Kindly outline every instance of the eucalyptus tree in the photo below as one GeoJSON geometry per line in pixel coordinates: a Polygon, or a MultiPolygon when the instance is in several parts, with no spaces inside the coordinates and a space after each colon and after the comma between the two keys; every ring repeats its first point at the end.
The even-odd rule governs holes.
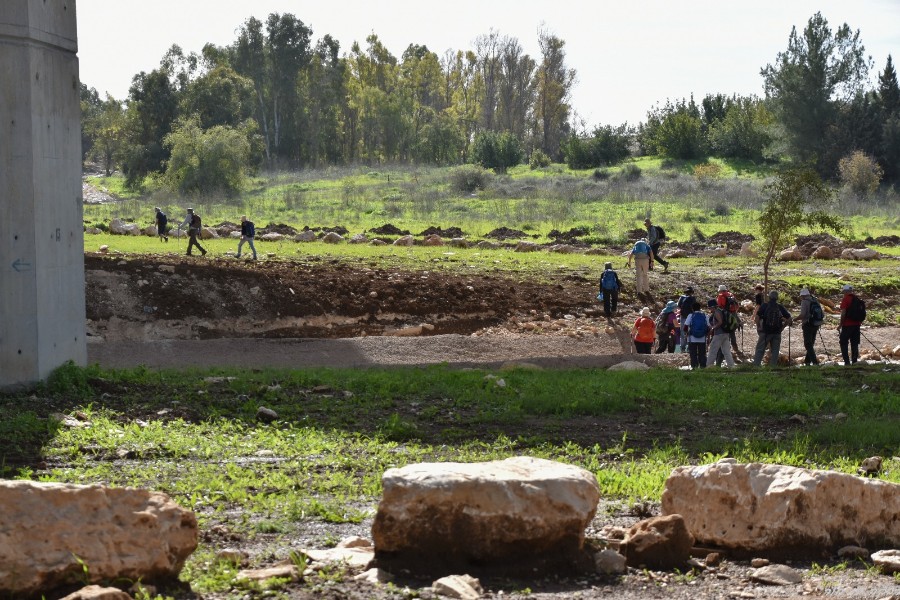
{"type": "Polygon", "coordinates": [[[467,162],[469,154],[469,147],[477,129],[483,95],[483,82],[478,67],[478,58],[475,52],[459,50],[455,52],[448,50],[444,55],[441,62],[444,81],[442,87],[447,116],[456,127],[462,140],[461,157],[462,162],[467,162]]]}
{"type": "Polygon", "coordinates": [[[521,140],[525,139],[531,127],[535,92],[535,60],[525,53],[519,41],[513,37],[503,37],[500,54],[501,79],[498,86],[497,103],[497,124],[500,131],[510,132],[521,140]]]}
{"type": "Polygon", "coordinates": [[[566,67],[565,56],[565,41],[543,29],[539,34],[538,41],[542,57],[536,73],[536,95],[535,114],[539,136],[539,147],[552,159],[558,161],[562,159],[561,144],[568,131],[568,122],[571,109],[569,102],[571,91],[576,79],[576,70],[566,67]]]}
{"type": "Polygon", "coordinates": [[[339,55],[341,45],[329,35],[325,35],[316,45],[307,68],[298,74],[298,90],[299,98],[297,118],[301,133],[301,161],[318,167],[321,163],[336,164],[343,162],[346,158],[346,133],[343,120],[346,104],[345,74],[346,70],[346,63],[339,55]]]}

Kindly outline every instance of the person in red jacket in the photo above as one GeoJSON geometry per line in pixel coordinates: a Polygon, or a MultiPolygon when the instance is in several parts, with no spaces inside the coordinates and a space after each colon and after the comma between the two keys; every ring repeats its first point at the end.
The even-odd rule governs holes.
{"type": "Polygon", "coordinates": [[[639,318],[635,322],[631,334],[637,353],[642,354],[651,354],[653,343],[655,339],[655,321],[650,316],[650,308],[644,307],[641,311],[639,318]]]}
{"type": "Polygon", "coordinates": [[[855,364],[858,360],[859,356],[860,332],[861,322],[852,319],[847,316],[847,312],[856,296],[851,285],[845,285],[841,288],[844,295],[840,305],[840,321],[838,329],[839,335],[839,343],[843,359],[845,365],[855,364]],[[848,354],[848,345],[850,351],[848,354]]]}

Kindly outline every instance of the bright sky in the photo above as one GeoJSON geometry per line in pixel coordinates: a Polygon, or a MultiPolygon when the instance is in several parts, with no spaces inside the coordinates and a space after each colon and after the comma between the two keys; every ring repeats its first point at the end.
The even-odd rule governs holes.
{"type": "Polygon", "coordinates": [[[78,0],[77,9],[81,79],[89,86],[124,100],[133,75],[158,67],[161,57],[173,43],[198,54],[207,41],[222,46],[234,42],[240,25],[252,15],[264,22],[269,13],[292,13],[312,29],[314,41],[329,33],[340,42],[342,53],[374,32],[398,59],[410,43],[423,44],[440,56],[448,49],[474,49],[475,38],[492,30],[518,38],[527,53],[538,61],[537,32],[543,26],[565,41],[568,65],[577,70],[577,82],[570,102],[587,124],[638,124],[654,104],[694,95],[698,101],[709,93],[763,95],[760,69],[775,60],[777,53],[786,49],[792,25],[801,32],[814,12],[821,11],[834,31],[843,23],[860,32],[860,39],[875,63],[870,75],[874,82],[890,54],[900,62],[900,0],[756,0],[745,2],[726,0],[617,0],[454,0],[446,3],[429,0],[244,0],[78,0]]]}

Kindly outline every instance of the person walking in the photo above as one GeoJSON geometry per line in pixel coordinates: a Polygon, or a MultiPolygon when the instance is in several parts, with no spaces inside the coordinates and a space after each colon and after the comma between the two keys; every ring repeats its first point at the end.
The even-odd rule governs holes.
{"type": "Polygon", "coordinates": [[[731,341],[729,333],[726,329],[725,325],[726,317],[726,310],[718,307],[715,299],[710,299],[708,305],[711,311],[710,318],[710,330],[709,335],[711,340],[709,344],[706,360],[707,364],[713,364],[718,353],[721,349],[723,355],[724,361],[729,368],[733,368],[735,364],[732,354],[731,341]]]}
{"type": "Polygon", "coordinates": [[[650,294],[649,276],[650,265],[654,255],[653,251],[646,238],[640,238],[634,245],[627,259],[627,267],[631,268],[632,259],[634,259],[636,280],[635,289],[637,297],[640,298],[646,294],[648,298],[650,294]]]}
{"type": "Polygon", "coordinates": [[[248,243],[253,255],[253,261],[257,260],[257,253],[254,245],[255,231],[255,226],[253,222],[247,219],[246,215],[241,215],[241,237],[237,249],[236,258],[241,258],[241,250],[244,243],[248,243]]]}
{"type": "Polygon", "coordinates": [[[191,257],[192,253],[192,247],[196,246],[203,256],[208,252],[198,243],[197,238],[201,230],[201,218],[195,213],[193,208],[188,208],[186,217],[179,227],[180,228],[187,227],[189,238],[186,254],[191,257]]]}
{"type": "MultiPolygon", "coordinates": [[[[677,305],[679,310],[680,322],[685,323],[688,316],[698,308],[694,294],[694,290],[690,285],[684,289],[684,293],[679,298],[677,305]]],[[[681,351],[686,352],[689,343],[687,335],[681,335],[681,351]]],[[[704,347],[705,345],[705,337],[704,339],[704,347]]]]}
{"type": "Polygon", "coordinates": [[[698,308],[690,313],[684,318],[683,323],[682,340],[687,340],[688,351],[690,358],[691,369],[706,368],[707,364],[707,337],[709,330],[709,321],[706,315],[698,308]]]}
{"type": "Polygon", "coordinates": [[[656,331],[658,342],[656,353],[661,353],[665,352],[674,353],[677,340],[679,336],[679,320],[677,310],[677,302],[673,300],[667,303],[657,318],[656,325],[656,331]]]}
{"type": "Polygon", "coordinates": [[[857,304],[861,300],[854,294],[852,285],[845,285],[841,288],[844,295],[840,304],[839,341],[842,357],[845,365],[855,364],[859,358],[859,349],[861,330],[861,326],[864,316],[858,313],[857,304]]]}
{"type": "Polygon", "coordinates": [[[617,312],[617,308],[619,293],[621,287],[621,283],[615,270],[613,270],[611,261],[605,264],[605,269],[600,278],[600,290],[603,295],[604,314],[608,318],[617,312]]]}
{"type": "Polygon", "coordinates": [[[655,322],[650,316],[650,309],[645,306],[642,310],[631,331],[631,335],[635,345],[636,352],[639,354],[651,354],[652,350],[652,346],[655,338],[655,322]]]}
{"type": "Polygon", "coordinates": [[[818,365],[819,361],[816,355],[814,345],[817,333],[824,320],[824,313],[817,299],[813,297],[807,288],[802,288],[800,292],[800,312],[798,319],[801,325],[804,347],[806,352],[804,360],[804,365],[818,365]]]}
{"type": "Polygon", "coordinates": [[[756,318],[757,329],[762,331],[758,339],[754,359],[754,366],[760,366],[767,346],[770,351],[769,366],[774,367],[778,366],[781,338],[781,332],[792,323],[792,318],[784,306],[778,303],[778,291],[769,291],[769,301],[761,306],[757,312],[756,318]]]}
{"type": "Polygon", "coordinates": [[[167,215],[162,211],[160,207],[155,207],[155,223],[160,241],[168,242],[167,230],[167,215]]]}
{"type": "Polygon", "coordinates": [[[651,220],[647,218],[644,223],[648,233],[647,239],[652,251],[652,256],[654,261],[658,262],[664,266],[664,273],[668,273],[669,262],[663,259],[659,255],[659,250],[664,238],[660,228],[652,224],[651,220]]]}

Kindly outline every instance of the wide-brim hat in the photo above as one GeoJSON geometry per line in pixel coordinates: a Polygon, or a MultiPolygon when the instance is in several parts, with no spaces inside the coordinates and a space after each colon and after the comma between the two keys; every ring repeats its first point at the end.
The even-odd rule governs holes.
{"type": "Polygon", "coordinates": [[[851,285],[847,284],[842,287],[842,292],[849,292],[853,290],[853,288],[851,285]]]}
{"type": "Polygon", "coordinates": [[[721,292],[728,291],[728,290],[727,286],[723,284],[718,286],[718,292],[721,292]]]}
{"type": "Polygon", "coordinates": [[[640,314],[645,317],[650,317],[650,309],[647,307],[643,307],[640,314]]]}
{"type": "Polygon", "coordinates": [[[806,288],[802,288],[799,293],[800,296],[809,296],[811,295],[809,290],[806,288]]]}

